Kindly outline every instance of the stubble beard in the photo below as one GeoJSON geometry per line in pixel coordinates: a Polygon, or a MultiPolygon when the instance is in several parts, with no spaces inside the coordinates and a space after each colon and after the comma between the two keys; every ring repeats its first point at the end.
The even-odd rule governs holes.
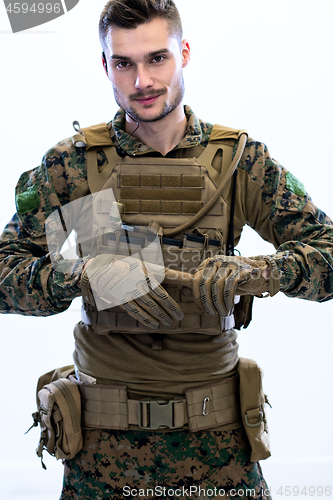
{"type": "MultiPolygon", "coordinates": [[[[161,120],[177,108],[184,98],[185,90],[183,75],[181,75],[177,91],[173,101],[169,105],[165,101],[163,108],[159,114],[154,117],[150,117],[148,118],[139,114],[131,105],[126,110],[119,92],[115,89],[117,88],[113,88],[115,100],[119,107],[124,110],[127,114],[137,122],[148,123],[152,123],[161,120]]],[[[139,94],[138,93],[138,97],[143,97],[143,95],[139,94]]],[[[149,93],[145,93],[144,96],[149,95],[149,93]]]]}

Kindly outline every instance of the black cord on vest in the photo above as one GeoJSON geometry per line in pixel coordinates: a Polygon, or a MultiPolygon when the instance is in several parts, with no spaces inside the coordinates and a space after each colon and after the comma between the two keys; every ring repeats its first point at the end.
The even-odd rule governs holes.
{"type": "Polygon", "coordinates": [[[227,256],[234,256],[234,216],[235,208],[236,194],[237,180],[238,170],[236,169],[233,175],[233,180],[232,199],[231,203],[230,220],[228,234],[226,253],[227,256]]]}
{"type": "Polygon", "coordinates": [[[126,153],[120,146],[130,139],[137,130],[139,127],[139,122],[134,119],[126,110],[125,113],[126,114],[138,125],[136,127],[130,135],[126,138],[117,146],[116,145],[116,150],[117,154],[121,157],[125,157],[126,155],[126,153]]]}

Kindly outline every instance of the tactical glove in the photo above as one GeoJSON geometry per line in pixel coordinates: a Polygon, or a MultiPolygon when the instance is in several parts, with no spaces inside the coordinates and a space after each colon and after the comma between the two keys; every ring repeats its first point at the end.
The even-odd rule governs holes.
{"type": "Polygon", "coordinates": [[[220,255],[207,259],[200,264],[196,270],[193,279],[193,287],[194,297],[199,307],[203,305],[208,312],[213,315],[217,312],[224,317],[228,316],[233,311],[235,298],[236,295],[251,295],[262,296],[262,293],[269,292],[270,297],[274,295],[280,290],[280,275],[275,261],[272,257],[266,256],[260,256],[248,258],[239,256],[225,256],[220,255]]]}
{"type": "Polygon", "coordinates": [[[82,294],[85,301],[95,306],[100,298],[111,307],[118,305],[139,322],[153,329],[157,328],[161,324],[168,326],[175,320],[180,321],[184,315],[180,308],[153,276],[154,272],[153,266],[133,257],[120,258],[114,255],[103,254],[96,257],[83,272],[81,279],[82,294]]]}

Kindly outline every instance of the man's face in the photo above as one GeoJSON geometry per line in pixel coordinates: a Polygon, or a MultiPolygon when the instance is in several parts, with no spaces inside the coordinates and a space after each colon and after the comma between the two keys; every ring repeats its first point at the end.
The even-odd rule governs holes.
{"type": "Polygon", "coordinates": [[[167,20],[157,18],[133,29],[126,29],[118,27],[111,27],[106,38],[107,47],[105,52],[108,69],[108,76],[113,86],[115,99],[118,105],[132,117],[141,122],[152,122],[162,119],[181,104],[184,94],[184,85],[182,73],[182,68],[186,66],[189,60],[190,54],[188,43],[184,40],[180,46],[176,37],[169,35],[169,28],[167,20]]]}

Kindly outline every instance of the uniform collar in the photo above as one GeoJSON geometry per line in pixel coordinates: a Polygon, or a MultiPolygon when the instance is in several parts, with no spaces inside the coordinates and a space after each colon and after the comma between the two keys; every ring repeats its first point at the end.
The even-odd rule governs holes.
{"type": "MultiPolygon", "coordinates": [[[[135,138],[130,136],[125,131],[125,115],[124,111],[120,109],[116,114],[113,120],[108,125],[110,132],[111,138],[116,147],[120,146],[128,155],[139,154],[144,154],[148,152],[155,152],[157,151],[141,142],[135,138]]],[[[174,149],[177,149],[199,145],[203,139],[202,134],[201,122],[200,121],[189,106],[185,105],[184,109],[187,120],[187,124],[184,137],[174,149]]]]}

